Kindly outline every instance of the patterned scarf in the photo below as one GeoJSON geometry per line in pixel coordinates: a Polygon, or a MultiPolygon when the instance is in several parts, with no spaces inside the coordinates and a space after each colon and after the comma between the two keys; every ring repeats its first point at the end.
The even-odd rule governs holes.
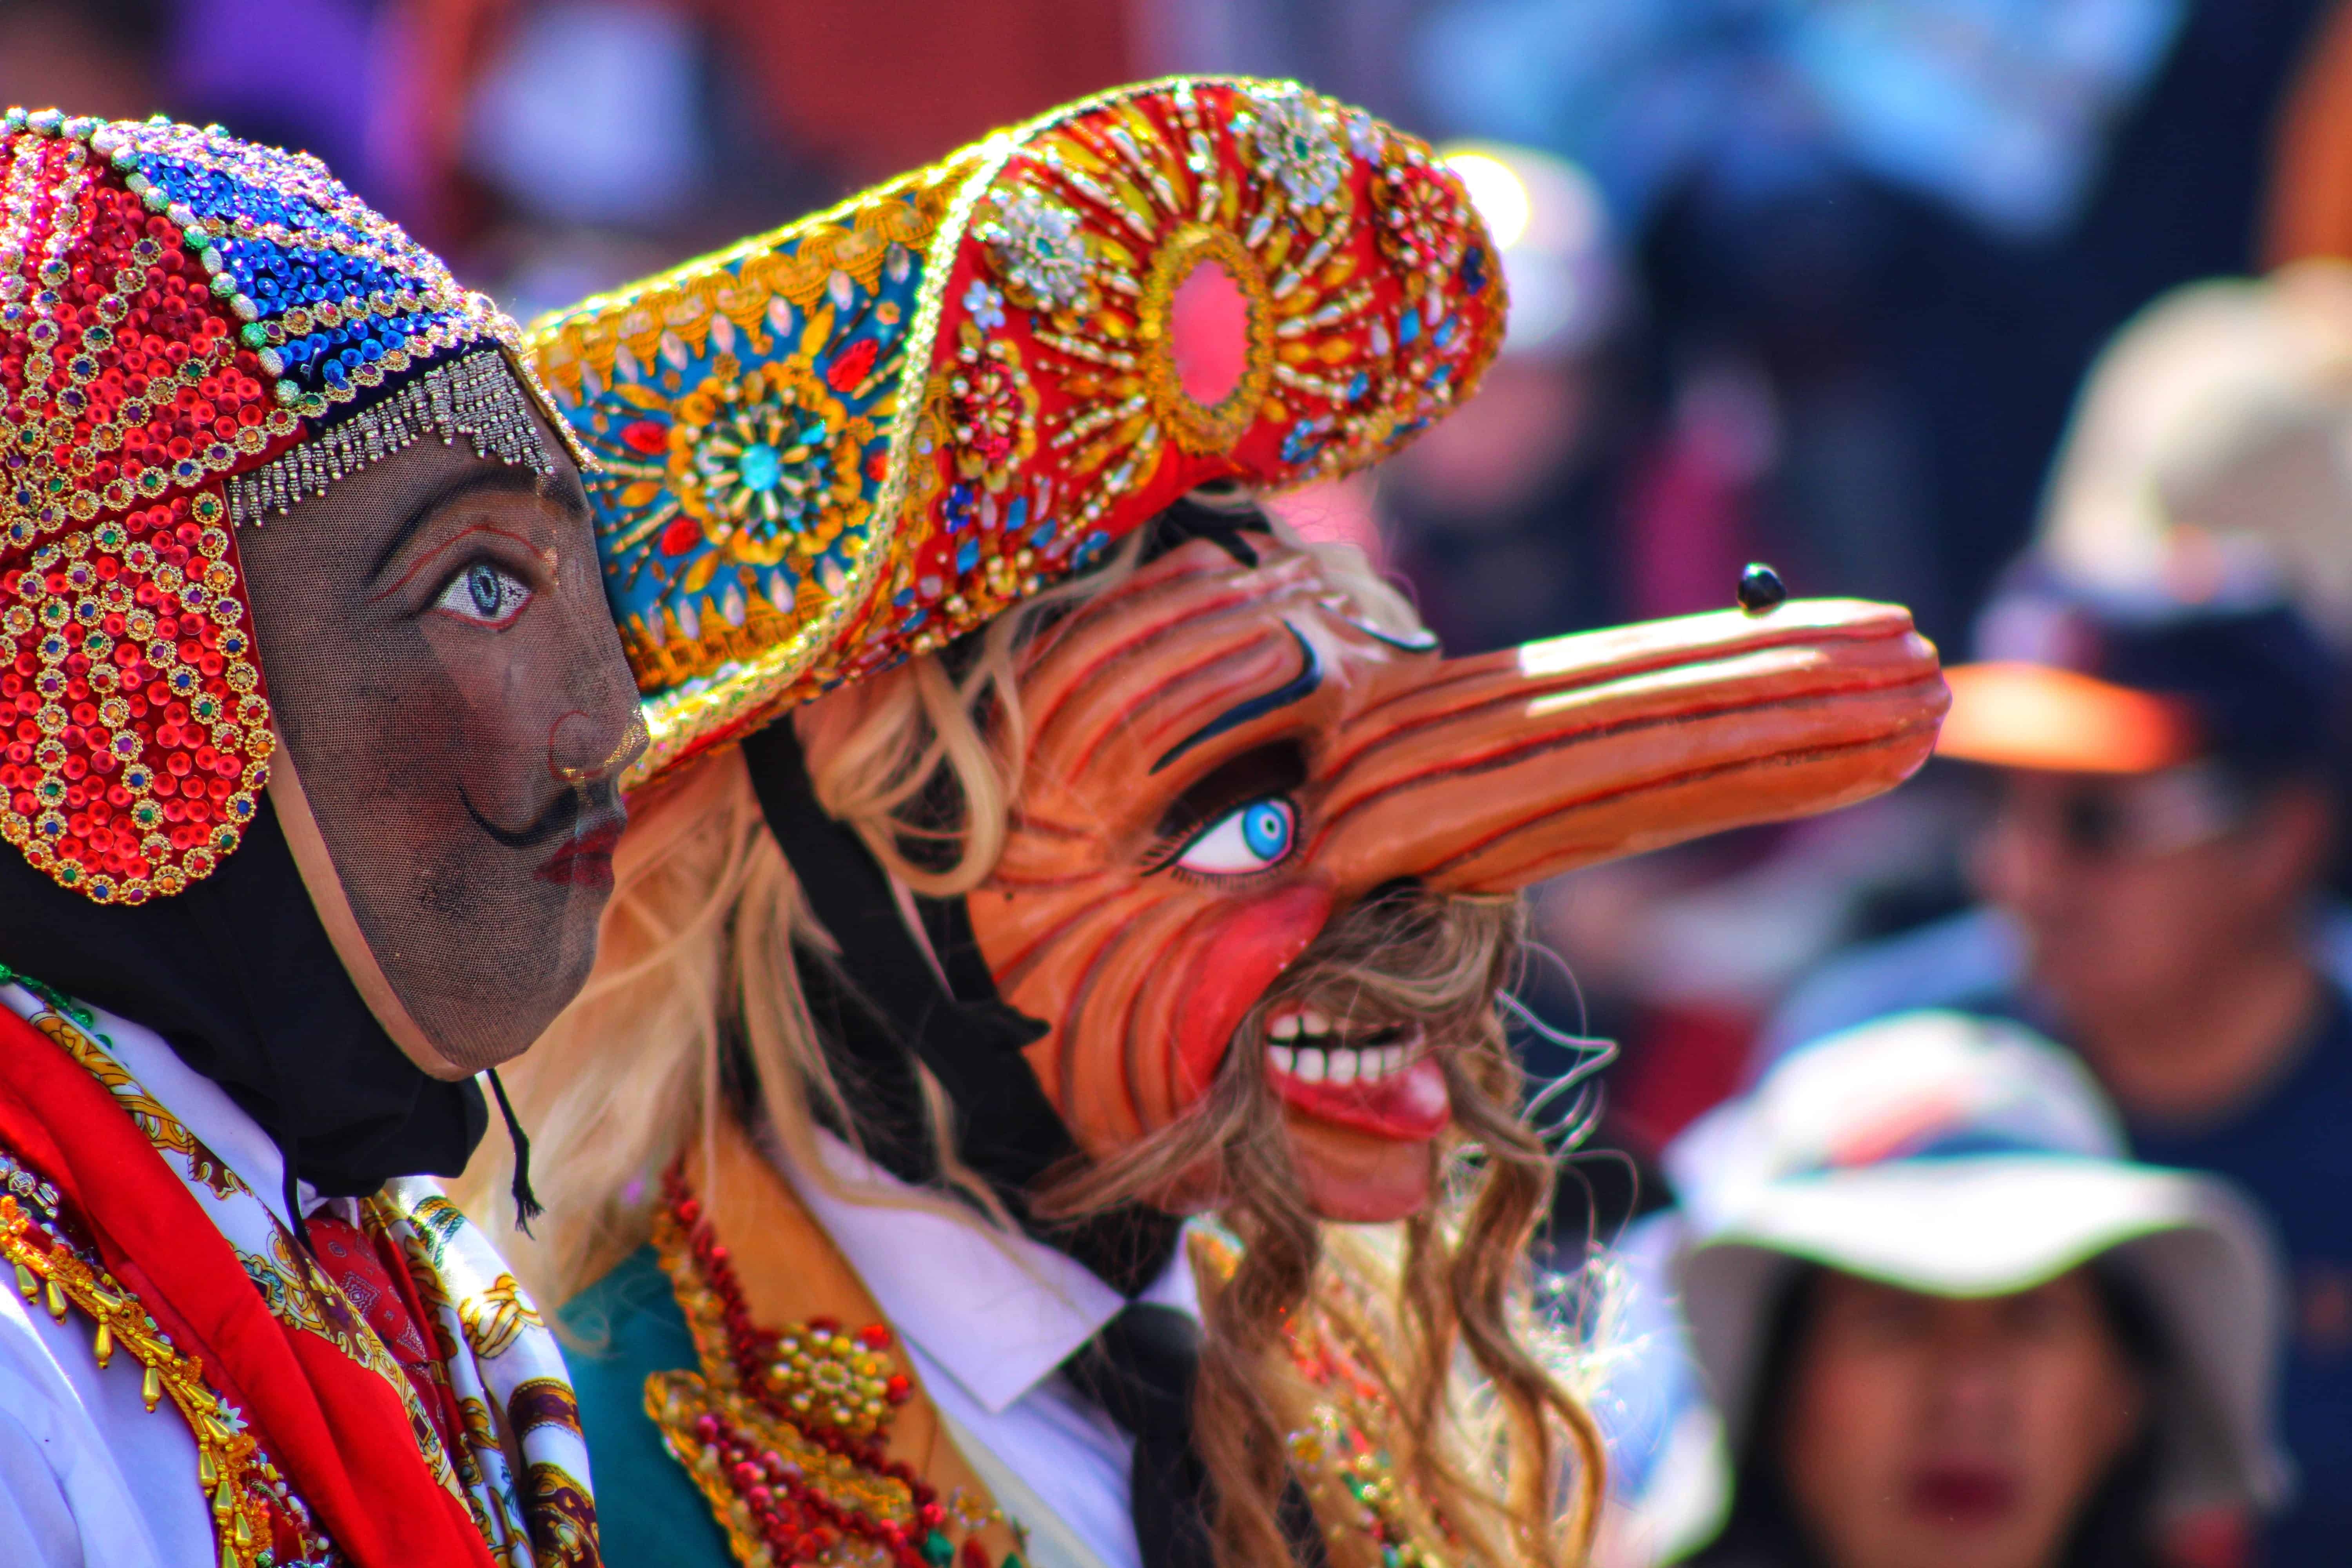
{"type": "MultiPolygon", "coordinates": [[[[402,1259],[425,1318],[423,1327],[458,1415],[463,1438],[453,1452],[413,1384],[376,1331],[250,1187],[132,1078],[92,1013],[47,987],[0,967],[0,983],[13,981],[41,1004],[25,1019],[103,1087],[224,1238],[276,1321],[294,1336],[315,1337],[383,1383],[408,1415],[416,1447],[436,1484],[463,1505],[496,1568],[574,1568],[600,1563],[586,1447],[572,1388],[552,1335],[488,1240],[428,1178],[401,1178],[358,1204],[357,1227],[384,1256],[402,1259]],[[503,1426],[520,1453],[520,1477],[499,1434],[503,1426]]],[[[282,1450],[276,1457],[300,1490],[302,1465],[282,1450]]]]}

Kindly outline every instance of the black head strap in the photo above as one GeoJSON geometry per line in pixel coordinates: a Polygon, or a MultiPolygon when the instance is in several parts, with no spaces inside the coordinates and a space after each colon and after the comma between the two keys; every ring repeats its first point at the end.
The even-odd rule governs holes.
{"type": "Polygon", "coordinates": [[[1240,566],[1254,569],[1261,563],[1255,546],[1244,534],[1271,535],[1271,525],[1265,512],[1254,503],[1243,506],[1217,506],[1187,496],[1177,500],[1150,523],[1142,557],[1147,563],[1196,538],[1211,540],[1240,566]]]}
{"type": "Polygon", "coordinates": [[[905,1156],[926,1125],[908,1051],[928,1068],[957,1109],[960,1160],[982,1178],[1031,1233],[1068,1253],[1125,1294],[1134,1294],[1155,1278],[1172,1255],[1179,1221],[1146,1209],[1122,1210],[1073,1226],[1046,1226],[1033,1216],[1027,1196],[1039,1178],[1079,1151],[1020,1052],[1049,1029],[1003,1003],[979,951],[962,900],[917,899],[918,912],[940,964],[935,970],[900,914],[888,878],[854,830],[829,816],[817,802],[789,719],[774,722],[742,744],[755,795],[814,915],[839,945],[838,973],[856,996],[842,997],[806,963],[801,970],[829,1049],[841,1054],[852,1108],[886,1165],[906,1179],[928,1180],[936,1171],[905,1168],[905,1156]]]}

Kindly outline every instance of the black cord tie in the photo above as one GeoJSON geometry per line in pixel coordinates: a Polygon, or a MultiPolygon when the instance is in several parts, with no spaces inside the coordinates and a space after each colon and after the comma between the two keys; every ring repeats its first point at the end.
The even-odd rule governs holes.
{"type": "Polygon", "coordinates": [[[532,1189],[530,1175],[530,1139],[521,1125],[495,1068],[486,1071],[513,1148],[514,1160],[510,1193],[516,1210],[516,1226],[527,1237],[531,1237],[530,1221],[545,1213],[532,1189]]]}
{"type": "Polygon", "coordinates": [[[299,1199],[299,1163],[295,1139],[273,1131],[273,1138],[281,1151],[281,1194],[292,1236],[303,1252],[315,1256],[299,1199]]]}

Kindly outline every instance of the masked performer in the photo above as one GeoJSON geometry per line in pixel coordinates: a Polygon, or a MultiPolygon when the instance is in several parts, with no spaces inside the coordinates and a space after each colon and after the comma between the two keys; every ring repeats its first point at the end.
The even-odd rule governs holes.
{"type": "Polygon", "coordinates": [[[1496,1012],[1519,931],[1516,889],[1591,860],[1864,797],[1917,765],[1944,701],[1932,653],[1897,608],[1826,602],[1736,611],[1449,660],[1356,552],[1307,546],[1270,525],[1251,494],[1370,464],[1470,394],[1504,321],[1494,253],[1455,180],[1412,138],[1289,84],[1180,80],[1116,92],[1044,118],[824,215],[541,324],[538,361],[604,472],[592,481],[608,578],[655,735],[600,974],[523,1069],[552,1212],[520,1253],[594,1351],[574,1356],[613,1554],[676,1563],[1084,1565],[1564,1563],[1591,1521],[1598,1460],[1591,1428],[1531,1329],[1526,1245],[1550,1188],[1496,1012]]]}
{"type": "Polygon", "coordinates": [[[0,1292],[0,1562],[140,1568],[468,1568],[597,1559],[576,1408],[552,1340],[488,1243],[420,1173],[461,1170],[487,1121],[474,1075],[522,1050],[586,977],[621,818],[615,781],[643,743],[642,720],[599,588],[585,494],[506,320],[312,161],[168,122],[108,123],[11,110],[0,125],[0,1242],[16,1290],[0,1292]]]}

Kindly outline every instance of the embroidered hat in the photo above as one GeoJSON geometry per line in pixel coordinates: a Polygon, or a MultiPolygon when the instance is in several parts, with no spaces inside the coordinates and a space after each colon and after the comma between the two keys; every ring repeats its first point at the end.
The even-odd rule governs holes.
{"type": "Polygon", "coordinates": [[[799,701],[943,644],[1074,572],[1188,490],[1220,479],[1275,489],[1345,472],[1384,458],[1470,393],[1501,339],[1506,300],[1493,250],[1458,178],[1412,137],[1290,82],[1173,78],[1108,92],[1047,114],[810,218],[533,324],[530,346],[557,403],[604,470],[589,480],[613,607],[646,699],[652,744],[632,778],[640,784],[799,701]]]}
{"type": "Polygon", "coordinates": [[[206,876],[238,844],[268,777],[273,731],[232,531],[295,504],[429,432],[508,462],[543,468],[529,370],[494,351],[517,347],[519,329],[311,159],[167,121],[112,122],[12,108],[0,120],[0,836],[60,884],[101,902],[140,903],[206,876]]]}

